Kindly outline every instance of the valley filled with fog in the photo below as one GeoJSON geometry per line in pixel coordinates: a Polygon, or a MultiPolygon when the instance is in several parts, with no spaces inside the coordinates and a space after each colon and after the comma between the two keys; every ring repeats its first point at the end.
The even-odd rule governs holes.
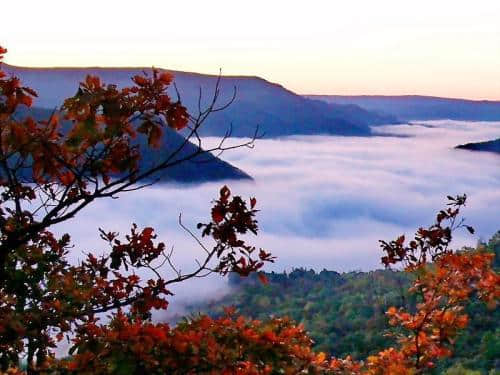
{"type": "MultiPolygon", "coordinates": [[[[468,204],[464,212],[468,224],[476,227],[476,235],[471,236],[463,232],[457,233],[455,246],[474,245],[481,239],[486,240],[500,228],[500,155],[486,152],[475,152],[453,149],[458,144],[499,138],[500,122],[480,122],[432,121],[418,124],[376,127],[374,137],[308,136],[258,140],[254,149],[241,148],[225,153],[222,158],[253,176],[255,181],[226,181],[232,192],[245,198],[256,197],[260,232],[257,237],[248,238],[249,242],[270,251],[278,258],[275,264],[265,269],[280,271],[300,267],[342,271],[380,269],[378,239],[390,240],[401,234],[412,235],[417,228],[432,223],[436,213],[446,202],[446,195],[468,194],[468,204]]],[[[107,249],[98,235],[98,226],[125,234],[133,221],[140,227],[152,226],[170,250],[173,246],[176,264],[184,271],[196,267],[195,258],[202,259],[203,253],[193,238],[178,225],[178,216],[182,213],[182,222],[196,233],[196,223],[209,221],[211,203],[224,183],[219,182],[197,185],[159,185],[122,195],[116,200],[109,199],[98,201],[80,214],[78,218],[56,228],[58,233],[70,232],[77,247],[73,253],[76,258],[84,251],[107,249]]],[[[212,298],[225,291],[225,280],[218,276],[183,284],[178,306],[182,306],[182,299],[202,298],[208,295],[212,298]]],[[[207,144],[218,142],[217,138],[205,138],[207,144]]],[[[236,139],[229,142],[242,142],[236,139]]]]}

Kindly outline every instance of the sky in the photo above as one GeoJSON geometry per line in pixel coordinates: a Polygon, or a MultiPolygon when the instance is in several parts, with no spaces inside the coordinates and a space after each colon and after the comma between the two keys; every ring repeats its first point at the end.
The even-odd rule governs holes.
{"type": "Polygon", "coordinates": [[[126,0],[46,1],[32,0],[18,1],[4,0],[2,4],[2,21],[0,25],[0,45],[9,48],[6,63],[24,66],[154,66],[170,69],[215,74],[222,68],[223,74],[260,76],[302,94],[416,94],[479,99],[500,99],[500,0],[464,1],[460,0],[404,1],[399,0],[301,1],[239,1],[235,0],[193,1],[126,0]]]}

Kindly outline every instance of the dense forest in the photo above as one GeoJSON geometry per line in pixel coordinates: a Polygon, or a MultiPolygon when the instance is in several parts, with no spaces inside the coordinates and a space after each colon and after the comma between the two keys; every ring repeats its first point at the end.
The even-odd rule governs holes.
{"type": "MultiPolygon", "coordinates": [[[[269,284],[261,284],[256,277],[242,278],[238,276],[230,277],[230,285],[234,290],[221,300],[213,301],[205,305],[191,306],[191,311],[203,311],[215,316],[222,316],[224,306],[232,305],[243,315],[262,320],[275,316],[288,316],[304,325],[315,342],[315,349],[327,352],[337,357],[344,357],[350,354],[356,358],[361,359],[393,344],[392,331],[385,313],[390,306],[404,306],[413,309],[417,300],[406,292],[411,283],[411,274],[389,270],[378,270],[370,272],[355,272],[341,273],[324,270],[320,272],[298,268],[289,273],[266,273],[269,284]]],[[[499,309],[489,310],[485,304],[474,299],[466,308],[470,318],[470,325],[458,338],[454,355],[440,364],[434,373],[463,374],[500,374],[500,313],[499,309]]],[[[494,267],[498,270],[500,266],[500,231],[484,245],[486,250],[496,253],[494,267]]]]}

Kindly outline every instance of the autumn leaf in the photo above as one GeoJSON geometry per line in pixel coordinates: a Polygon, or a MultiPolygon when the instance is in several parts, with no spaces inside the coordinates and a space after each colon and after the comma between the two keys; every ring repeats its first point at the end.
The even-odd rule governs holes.
{"type": "Polygon", "coordinates": [[[146,86],[149,82],[149,80],[143,76],[139,75],[135,75],[132,79],[137,85],[142,87],[146,86]]]}
{"type": "Polygon", "coordinates": [[[218,224],[223,220],[225,215],[220,206],[215,206],[212,210],[212,218],[215,223],[218,224]]]}
{"type": "Polygon", "coordinates": [[[96,76],[88,75],[87,74],[85,81],[86,86],[91,90],[95,90],[99,88],[101,85],[100,78],[96,76]]]}
{"type": "Polygon", "coordinates": [[[68,171],[60,175],[60,180],[63,185],[67,186],[73,183],[74,179],[74,174],[70,171],[68,171]]]}
{"type": "Polygon", "coordinates": [[[143,229],[142,234],[143,238],[145,241],[149,241],[152,237],[154,230],[152,227],[147,227],[143,229]]]}
{"type": "Polygon", "coordinates": [[[251,198],[250,201],[250,206],[252,209],[255,208],[257,200],[256,202],[256,198],[251,198]]]}
{"type": "Polygon", "coordinates": [[[164,72],[159,75],[158,80],[162,82],[163,84],[168,85],[172,82],[173,78],[173,76],[172,74],[167,72],[164,72]]]}
{"type": "Polygon", "coordinates": [[[220,199],[222,202],[226,202],[228,199],[231,193],[229,188],[225,185],[221,188],[220,193],[220,199]]]}
{"type": "Polygon", "coordinates": [[[189,118],[189,116],[185,107],[177,103],[171,106],[167,111],[166,117],[168,125],[172,128],[178,131],[181,130],[187,126],[189,118]]]}
{"type": "Polygon", "coordinates": [[[258,275],[258,277],[261,283],[265,285],[268,285],[269,283],[269,281],[265,274],[261,272],[259,272],[258,275]]]}
{"type": "Polygon", "coordinates": [[[322,364],[326,359],[326,354],[323,352],[319,352],[314,359],[314,362],[318,364],[322,364]]]}

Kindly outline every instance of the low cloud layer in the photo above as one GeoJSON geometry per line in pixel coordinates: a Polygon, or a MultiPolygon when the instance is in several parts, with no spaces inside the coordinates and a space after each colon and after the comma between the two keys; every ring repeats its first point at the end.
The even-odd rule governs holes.
{"type": "MultiPolygon", "coordinates": [[[[441,121],[411,126],[405,125],[377,128],[380,137],[298,137],[258,141],[254,150],[241,149],[225,154],[223,158],[254,176],[255,182],[227,182],[233,192],[247,198],[253,196],[257,197],[261,232],[252,242],[278,256],[277,263],[266,269],[279,271],[300,267],[324,268],[342,271],[380,268],[378,239],[392,239],[403,233],[411,235],[418,226],[430,224],[437,210],[443,206],[446,195],[468,193],[468,206],[464,212],[468,222],[478,230],[475,238],[460,232],[456,238],[455,246],[472,245],[479,239],[487,239],[500,228],[500,155],[452,149],[458,144],[499,138],[500,123],[468,123],[441,121]],[[393,133],[396,138],[382,133],[393,133]]],[[[180,269],[187,271],[196,266],[193,259],[204,255],[194,240],[178,226],[178,215],[182,212],[184,223],[194,229],[198,221],[208,221],[210,201],[217,197],[221,183],[209,183],[198,186],[158,186],[123,195],[117,200],[102,200],[82,213],[78,218],[58,227],[58,232],[70,231],[79,250],[103,249],[97,234],[97,227],[126,232],[132,223],[155,227],[161,240],[173,248],[180,269]]],[[[225,290],[225,280],[215,277],[201,280],[173,289],[177,294],[172,305],[181,307],[183,301],[207,298],[225,290]]]]}

